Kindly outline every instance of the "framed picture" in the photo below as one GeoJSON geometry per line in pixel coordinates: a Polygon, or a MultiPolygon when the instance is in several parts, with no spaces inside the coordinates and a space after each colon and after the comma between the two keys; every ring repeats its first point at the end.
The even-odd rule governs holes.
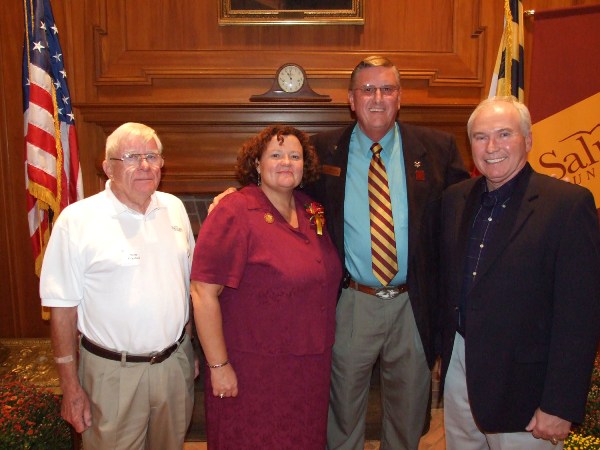
{"type": "Polygon", "coordinates": [[[219,4],[219,25],[301,25],[308,24],[313,25],[317,24],[330,25],[364,25],[363,0],[217,0],[219,4]]]}

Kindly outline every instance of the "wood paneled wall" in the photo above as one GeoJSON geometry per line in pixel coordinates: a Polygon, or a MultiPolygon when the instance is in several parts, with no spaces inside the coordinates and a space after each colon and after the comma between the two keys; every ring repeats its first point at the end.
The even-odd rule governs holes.
{"type": "MultiPolygon", "coordinates": [[[[276,122],[290,123],[311,133],[339,126],[351,120],[346,98],[349,75],[358,61],[371,54],[386,54],[400,67],[403,79],[403,106],[399,116],[406,121],[435,127],[454,133],[467,163],[471,164],[464,129],[468,115],[481,98],[486,96],[500,38],[503,16],[503,0],[456,0],[450,3],[433,0],[364,0],[365,25],[218,26],[217,17],[218,0],[53,0],[76,119],[86,196],[101,190],[105,181],[99,169],[106,135],[124,121],[140,121],[155,127],[164,144],[166,159],[162,190],[179,193],[219,191],[232,183],[234,157],[242,141],[268,124],[276,122]],[[249,102],[250,95],[263,93],[270,87],[276,69],[286,61],[302,64],[315,91],[332,96],[331,103],[292,103],[260,104],[249,102]]],[[[28,238],[24,192],[21,87],[21,60],[23,25],[22,1],[10,0],[3,2],[0,25],[0,89],[2,93],[0,113],[0,173],[4,184],[0,198],[0,269],[3,281],[0,285],[0,337],[48,336],[48,327],[40,318],[39,300],[28,238]]],[[[538,9],[593,3],[598,1],[554,0],[524,0],[525,7],[538,9]]]]}
{"type": "MultiPolygon", "coordinates": [[[[420,122],[440,126],[456,134],[467,159],[464,124],[472,106],[478,102],[487,78],[485,61],[486,49],[493,22],[501,21],[489,2],[478,0],[458,0],[454,2],[437,2],[433,0],[365,1],[365,25],[219,26],[216,20],[218,1],[169,0],[155,1],[149,9],[146,0],[90,1],[66,3],[67,30],[82,39],[69,40],[70,61],[83,61],[72,68],[71,94],[78,113],[78,127],[85,126],[81,139],[94,139],[97,168],[105,135],[125,120],[143,120],[158,130],[166,149],[167,163],[162,189],[215,189],[232,182],[232,168],[236,152],[241,142],[269,123],[286,122],[312,132],[343,124],[352,120],[347,104],[347,88],[351,70],[361,58],[374,53],[383,53],[396,62],[403,76],[403,118],[414,117],[420,122]],[[332,96],[332,103],[256,105],[248,101],[251,95],[264,93],[271,85],[276,69],[286,61],[303,65],[314,91],[332,96]]],[[[86,192],[94,192],[101,188],[103,177],[84,177],[86,192]]]]}

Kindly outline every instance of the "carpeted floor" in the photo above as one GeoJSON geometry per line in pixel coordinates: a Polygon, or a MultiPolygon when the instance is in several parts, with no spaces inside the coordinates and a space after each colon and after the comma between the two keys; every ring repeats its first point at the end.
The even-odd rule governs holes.
{"type": "MultiPolygon", "coordinates": [[[[445,443],[443,423],[443,409],[439,408],[432,409],[432,417],[430,429],[428,433],[424,435],[419,444],[418,450],[445,450],[445,443]]],[[[375,426],[375,418],[372,414],[370,420],[371,422],[371,434],[365,443],[364,450],[379,450],[380,444],[376,436],[373,435],[374,430],[379,428],[375,426]]],[[[184,450],[207,450],[207,444],[203,441],[190,440],[185,443],[184,450]]]]}
{"type": "MultiPolygon", "coordinates": [[[[13,372],[38,385],[51,388],[59,391],[57,375],[52,362],[52,355],[49,339],[0,339],[0,375],[9,372],[13,372]]],[[[195,405],[191,424],[186,437],[185,450],[206,450],[206,443],[203,392],[203,381],[200,376],[195,385],[195,405]]],[[[366,439],[365,450],[379,450],[379,443],[381,412],[380,393],[377,381],[378,373],[376,367],[370,392],[366,423],[366,439]]],[[[437,383],[434,382],[432,394],[433,402],[432,420],[429,432],[423,437],[419,446],[419,450],[443,450],[445,446],[443,427],[443,411],[437,401],[437,383]]]]}

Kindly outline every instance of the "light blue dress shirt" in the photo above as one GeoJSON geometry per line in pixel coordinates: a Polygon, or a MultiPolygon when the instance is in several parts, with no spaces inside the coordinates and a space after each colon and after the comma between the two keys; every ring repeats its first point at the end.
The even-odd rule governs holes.
{"type": "MultiPolygon", "coordinates": [[[[345,191],[344,224],[345,266],[354,280],[362,284],[381,288],[381,284],[373,274],[370,235],[370,223],[368,193],[368,174],[372,153],[370,149],[373,142],[362,132],[357,123],[351,135],[345,191]]],[[[408,206],[406,180],[401,138],[398,123],[378,142],[383,148],[381,155],[387,172],[391,198],[399,271],[389,285],[406,284],[408,253],[408,206]]]]}

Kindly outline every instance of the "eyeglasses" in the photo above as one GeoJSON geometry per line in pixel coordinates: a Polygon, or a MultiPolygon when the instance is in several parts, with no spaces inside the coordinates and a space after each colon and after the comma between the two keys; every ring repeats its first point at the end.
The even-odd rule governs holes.
{"type": "Polygon", "coordinates": [[[110,160],[122,161],[126,166],[140,166],[144,159],[150,166],[158,167],[163,165],[163,158],[161,154],[155,153],[140,154],[138,153],[124,153],[121,158],[117,158],[113,157],[107,158],[110,160]]]}
{"type": "Polygon", "coordinates": [[[399,87],[391,85],[386,85],[379,87],[369,85],[365,85],[354,89],[356,91],[360,91],[361,94],[366,97],[372,97],[376,95],[378,89],[383,97],[390,97],[394,95],[399,91],[399,87]]]}

